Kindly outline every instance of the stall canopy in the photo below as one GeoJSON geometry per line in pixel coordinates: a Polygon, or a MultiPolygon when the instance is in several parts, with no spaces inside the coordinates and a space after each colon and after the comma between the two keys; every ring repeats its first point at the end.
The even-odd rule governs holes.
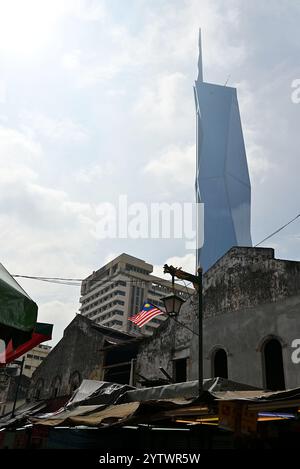
{"type": "Polygon", "coordinates": [[[6,347],[11,341],[12,348],[15,349],[26,342],[32,339],[33,332],[36,325],[38,308],[36,304],[27,294],[23,289],[9,273],[0,262],[0,338],[6,343],[6,347]]]}
{"type": "Polygon", "coordinates": [[[14,349],[11,340],[8,344],[5,351],[5,359],[1,362],[9,363],[21,356],[41,343],[52,339],[52,333],[53,325],[45,323],[36,323],[35,328],[32,334],[30,339],[16,348],[14,349]]]}

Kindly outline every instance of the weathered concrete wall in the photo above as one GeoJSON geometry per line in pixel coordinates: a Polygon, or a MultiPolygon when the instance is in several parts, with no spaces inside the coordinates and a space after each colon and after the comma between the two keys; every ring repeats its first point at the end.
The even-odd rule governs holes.
{"type": "MultiPolygon", "coordinates": [[[[293,340],[300,337],[300,294],[274,303],[269,303],[247,309],[242,309],[219,316],[208,318],[204,321],[204,377],[212,377],[212,364],[214,351],[218,348],[222,348],[227,352],[228,362],[228,375],[229,379],[260,387],[266,387],[263,359],[263,344],[271,337],[277,338],[282,345],[283,361],[286,387],[290,388],[300,386],[300,365],[292,362],[291,355],[294,350],[291,346],[293,340]]],[[[191,361],[194,365],[191,374],[195,380],[197,376],[197,367],[196,363],[198,350],[197,338],[193,338],[191,349],[191,361]]]]}
{"type": "Polygon", "coordinates": [[[280,299],[295,295],[300,292],[300,262],[282,260],[274,259],[274,250],[269,248],[243,248],[239,247],[230,249],[211,269],[209,269],[204,276],[203,288],[204,292],[204,311],[205,317],[209,317],[226,313],[266,303],[279,301],[280,299]]]}
{"type": "Polygon", "coordinates": [[[37,385],[43,380],[43,386],[40,394],[40,398],[49,398],[52,394],[52,384],[57,377],[61,382],[58,395],[67,395],[71,393],[71,387],[70,378],[76,374],[82,379],[102,379],[102,370],[103,354],[101,350],[103,347],[104,336],[90,326],[90,321],[79,314],[65,330],[63,338],[49,354],[33,374],[32,380],[29,393],[29,397],[34,397],[37,385]]]}
{"type": "MultiPolygon", "coordinates": [[[[204,378],[212,378],[212,358],[216,348],[225,348],[228,358],[228,375],[229,379],[261,387],[265,385],[262,351],[264,341],[271,336],[278,338],[282,345],[286,387],[300,386],[300,365],[294,364],[291,359],[292,349],[291,344],[294,339],[300,338],[300,262],[294,262],[274,259],[273,249],[251,248],[233,248],[206,273],[203,280],[203,297],[204,378]]],[[[70,377],[77,371],[81,379],[102,379],[103,348],[104,336],[90,327],[91,321],[79,315],[66,329],[63,340],[53,349],[47,358],[34,373],[31,388],[33,394],[40,379],[44,379],[44,386],[40,397],[50,397],[52,392],[51,386],[55,377],[60,377],[61,381],[59,395],[70,394],[70,377]]],[[[198,298],[195,294],[182,307],[178,320],[186,326],[179,324],[170,318],[151,336],[140,344],[136,364],[136,371],[148,379],[155,380],[165,378],[159,368],[164,368],[170,376],[174,376],[173,364],[176,359],[187,358],[187,379],[198,379],[198,326],[197,322],[198,298]]]]}
{"type": "MultiPolygon", "coordinates": [[[[11,376],[6,372],[5,368],[0,370],[0,415],[3,415],[12,411],[16,394],[17,387],[19,382],[20,376],[11,376]]],[[[22,405],[26,401],[26,397],[30,384],[30,379],[26,376],[22,374],[18,392],[18,399],[16,405],[16,409],[22,405]]]]}
{"type": "MultiPolygon", "coordinates": [[[[300,386],[300,365],[294,364],[291,359],[292,349],[291,344],[294,339],[300,338],[300,262],[287,261],[274,259],[274,249],[254,248],[233,248],[205,273],[203,280],[203,306],[204,378],[212,378],[212,359],[214,351],[218,348],[226,349],[228,357],[228,375],[229,379],[261,387],[265,387],[265,382],[262,349],[265,340],[272,335],[278,338],[282,345],[286,387],[300,386]]],[[[183,306],[178,319],[196,332],[193,334],[171,320],[156,332],[155,336],[142,345],[137,360],[137,364],[141,374],[152,378],[162,377],[158,366],[162,366],[172,375],[172,362],[183,350],[189,358],[188,379],[198,379],[197,296],[183,306]]]]}
{"type": "Polygon", "coordinates": [[[163,378],[163,376],[159,370],[159,367],[163,367],[168,373],[172,375],[172,362],[174,345],[175,329],[174,324],[169,318],[161,325],[159,329],[154,332],[152,337],[145,340],[140,346],[136,362],[136,373],[141,375],[149,379],[156,379],[163,378]]]}
{"type": "MultiPolygon", "coordinates": [[[[192,296],[182,307],[178,321],[187,326],[190,330],[180,324],[171,318],[167,320],[154,332],[153,336],[146,339],[140,345],[136,363],[136,371],[142,375],[149,379],[153,379],[165,378],[158,367],[163,367],[171,377],[173,374],[173,360],[181,358],[190,358],[190,348],[192,336],[192,332],[195,322],[197,304],[197,298],[192,296]]],[[[192,379],[192,363],[188,359],[188,364],[187,375],[188,379],[192,379]]]]}

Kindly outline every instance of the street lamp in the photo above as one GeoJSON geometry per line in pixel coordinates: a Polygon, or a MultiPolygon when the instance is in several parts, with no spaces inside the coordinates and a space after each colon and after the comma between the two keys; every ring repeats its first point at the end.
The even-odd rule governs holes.
{"type": "Polygon", "coordinates": [[[167,296],[160,299],[163,301],[166,313],[171,317],[175,317],[179,314],[182,304],[186,301],[183,299],[175,294],[171,294],[167,296]]]}
{"type": "MultiPolygon", "coordinates": [[[[169,273],[172,277],[172,284],[174,289],[174,278],[176,277],[180,279],[189,281],[193,283],[198,293],[198,363],[198,380],[199,398],[203,392],[203,313],[202,309],[203,309],[202,299],[203,294],[202,273],[202,269],[200,266],[197,270],[197,276],[184,271],[180,268],[176,268],[172,266],[165,264],[164,267],[164,273],[169,273]]],[[[166,307],[166,311],[169,315],[174,317],[179,312],[181,305],[184,301],[180,298],[173,294],[165,298],[162,298],[166,307]],[[175,300],[179,300],[180,304],[175,300]]]]}

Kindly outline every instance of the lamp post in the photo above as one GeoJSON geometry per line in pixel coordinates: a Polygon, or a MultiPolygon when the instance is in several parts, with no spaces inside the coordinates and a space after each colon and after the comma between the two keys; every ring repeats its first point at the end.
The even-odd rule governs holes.
{"type": "Polygon", "coordinates": [[[175,294],[171,294],[167,296],[162,298],[162,300],[164,304],[165,309],[167,313],[170,317],[177,317],[180,311],[182,305],[185,301],[180,297],[175,294]]]}
{"type": "Polygon", "coordinates": [[[199,397],[203,391],[203,306],[202,301],[203,297],[202,290],[203,292],[202,279],[202,269],[200,266],[198,269],[198,277],[197,275],[198,281],[198,391],[199,397]]]}
{"type": "MultiPolygon", "coordinates": [[[[187,280],[193,283],[198,292],[198,395],[201,395],[203,391],[203,315],[202,292],[202,267],[198,268],[197,275],[193,275],[178,268],[164,264],[164,273],[169,273],[172,277],[172,284],[174,289],[174,279],[176,276],[178,279],[187,280]]],[[[162,298],[166,311],[169,316],[174,318],[178,315],[184,300],[175,294],[173,289],[172,294],[162,298]]]]}

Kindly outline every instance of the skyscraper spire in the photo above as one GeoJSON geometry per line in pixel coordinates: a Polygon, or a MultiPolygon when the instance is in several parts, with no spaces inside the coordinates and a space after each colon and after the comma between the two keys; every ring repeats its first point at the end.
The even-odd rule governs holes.
{"type": "Polygon", "coordinates": [[[201,43],[201,31],[199,31],[199,45],[198,76],[194,87],[196,111],[196,152],[197,156],[196,173],[196,200],[204,205],[204,219],[198,216],[197,266],[202,266],[204,273],[233,246],[252,246],[250,226],[251,216],[251,188],[237,97],[235,88],[211,84],[203,81],[201,43]],[[202,235],[204,231],[204,242],[202,235]]]}
{"type": "Polygon", "coordinates": [[[202,59],[202,52],[201,35],[201,28],[199,28],[199,40],[198,44],[199,48],[198,65],[198,74],[197,81],[199,82],[203,82],[203,76],[202,59]]]}

